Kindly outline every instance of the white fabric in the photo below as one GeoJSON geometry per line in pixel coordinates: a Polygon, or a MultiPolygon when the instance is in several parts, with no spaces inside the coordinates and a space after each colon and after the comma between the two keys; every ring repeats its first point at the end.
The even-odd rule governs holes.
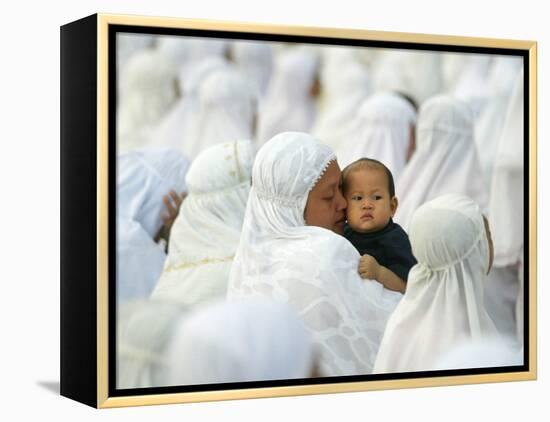
{"type": "Polygon", "coordinates": [[[117,281],[116,288],[118,304],[133,299],[145,298],[150,295],[162,271],[166,257],[163,250],[143,229],[138,222],[118,218],[117,221],[116,260],[117,281]]]}
{"type": "Polygon", "coordinates": [[[175,325],[186,311],[182,308],[175,305],[142,300],[125,303],[117,309],[117,388],[143,388],[165,386],[169,385],[168,380],[169,368],[166,361],[165,352],[172,337],[175,325]]]}
{"type": "Polygon", "coordinates": [[[266,301],[246,301],[239,303],[220,302],[208,305],[181,319],[176,328],[167,354],[170,370],[170,383],[176,385],[188,385],[301,378],[307,378],[311,376],[313,364],[313,349],[310,337],[303,324],[288,306],[266,301]]]}
{"type": "Polygon", "coordinates": [[[505,340],[498,338],[485,338],[481,340],[473,342],[466,342],[459,345],[448,353],[443,356],[434,363],[434,369],[442,369],[487,368],[494,367],[523,365],[523,353],[522,351],[508,345],[514,339],[505,340]]]}
{"type": "Polygon", "coordinates": [[[482,215],[479,206],[468,197],[450,194],[442,196],[425,204],[416,211],[411,224],[409,234],[413,253],[418,262],[410,271],[405,295],[388,322],[375,365],[375,373],[433,370],[435,361],[464,341],[482,341],[490,337],[498,337],[498,333],[483,304],[483,289],[489,265],[489,246],[482,215]]]}
{"type": "Polygon", "coordinates": [[[288,303],[302,318],[320,352],[320,371],[326,376],[370,373],[387,318],[401,297],[398,293],[387,291],[379,282],[361,279],[358,273],[359,255],[353,246],[343,237],[323,228],[305,225],[304,212],[309,193],[335,157],[331,149],[305,133],[285,132],[271,139],[258,152],[253,168],[252,185],[244,220],[240,243],[230,275],[228,298],[232,300],[244,297],[257,296],[288,303]]]}
{"type": "Polygon", "coordinates": [[[484,288],[484,304],[487,311],[499,332],[503,335],[512,336],[516,334],[517,327],[516,320],[516,307],[518,296],[518,287],[519,283],[517,266],[497,267],[494,264],[484,288]]]}
{"type": "Polygon", "coordinates": [[[127,33],[116,33],[116,39],[117,49],[116,53],[117,57],[117,62],[116,64],[117,72],[121,69],[125,68],[127,62],[133,55],[138,53],[143,50],[153,48],[155,41],[155,37],[149,34],[127,33]]]}
{"type": "Polygon", "coordinates": [[[264,42],[234,41],[231,45],[232,58],[240,72],[251,84],[255,90],[256,95],[260,98],[265,94],[268,86],[272,71],[273,63],[273,49],[271,44],[264,42]]]}
{"type": "Polygon", "coordinates": [[[523,122],[524,118],[523,101],[523,71],[516,79],[513,92],[507,112],[506,120],[499,143],[496,156],[492,182],[489,215],[495,246],[495,266],[499,267],[517,264],[523,247],[524,229],[524,169],[523,165],[524,161],[524,130],[523,122]]]}
{"type": "Polygon", "coordinates": [[[153,50],[144,50],[132,56],[120,73],[118,81],[119,87],[119,102],[117,108],[117,149],[122,152],[142,147],[150,143],[150,133],[177,100],[177,69],[170,60],[160,52],[153,50]]]}
{"type": "Polygon", "coordinates": [[[499,56],[492,62],[488,78],[488,94],[487,103],[476,122],[475,127],[475,138],[478,150],[480,161],[484,174],[485,181],[488,191],[490,190],[493,167],[500,137],[506,120],[506,115],[515,82],[520,72],[523,65],[522,58],[517,57],[499,56]]]}
{"type": "Polygon", "coordinates": [[[211,73],[200,83],[198,95],[199,108],[191,127],[189,137],[185,142],[184,149],[187,156],[196,157],[203,149],[216,144],[243,139],[252,139],[252,133],[253,119],[257,112],[257,99],[252,89],[245,79],[234,69],[229,67],[220,69],[211,73]]]}
{"type": "Polygon", "coordinates": [[[346,142],[342,143],[340,149],[336,150],[340,165],[343,167],[360,158],[365,157],[378,160],[385,164],[392,173],[394,180],[398,180],[406,164],[407,154],[411,136],[411,130],[414,126],[416,119],[416,112],[409,102],[399,95],[391,93],[382,93],[369,97],[361,106],[354,120],[346,142]]]}
{"type": "Polygon", "coordinates": [[[230,269],[239,240],[249,190],[253,157],[252,144],[248,141],[238,141],[216,145],[203,151],[193,162],[187,176],[188,195],[183,202],[171,232],[166,264],[158,284],[152,295],[154,299],[184,304],[190,306],[220,297],[225,297],[230,269]]]}
{"type": "Polygon", "coordinates": [[[146,148],[121,154],[117,157],[117,217],[138,222],[153,240],[162,225],[161,215],[165,207],[162,197],[174,189],[178,194],[186,190],[185,177],[189,163],[182,154],[175,150],[166,148],[146,148]]]}
{"type": "Polygon", "coordinates": [[[324,55],[324,61],[321,71],[321,109],[312,129],[311,133],[325,144],[336,150],[346,141],[355,114],[358,108],[371,92],[371,85],[369,73],[366,67],[358,61],[354,49],[333,47],[324,55]]]}
{"type": "Polygon", "coordinates": [[[184,36],[164,36],[158,38],[158,50],[171,59],[173,63],[177,66],[178,72],[185,74],[192,72],[193,67],[199,62],[208,58],[220,58],[224,56],[227,49],[227,41],[222,39],[184,36]]]}
{"type": "Polygon", "coordinates": [[[480,54],[468,54],[454,86],[451,92],[455,97],[464,101],[470,106],[474,114],[474,119],[478,118],[486,105],[488,98],[488,83],[489,73],[492,61],[492,56],[480,54]]]}
{"type": "Polygon", "coordinates": [[[214,56],[203,60],[184,72],[180,72],[179,79],[180,88],[182,95],[176,103],[170,110],[153,131],[151,135],[151,143],[155,145],[176,148],[183,152],[185,151],[185,141],[191,137],[191,127],[199,112],[198,91],[201,83],[209,74],[228,66],[228,62],[222,58],[214,56]]]}
{"type": "Polygon", "coordinates": [[[394,220],[407,231],[413,213],[421,204],[440,195],[448,193],[465,194],[478,202],[484,212],[488,201],[473,135],[473,117],[470,109],[465,103],[447,96],[435,96],[421,106],[418,117],[416,140],[416,149],[396,185],[396,192],[400,202],[394,220]]]}
{"type": "Polygon", "coordinates": [[[384,50],[378,55],[373,67],[373,86],[375,92],[386,91],[393,91],[402,93],[407,95],[414,99],[417,104],[420,104],[430,97],[440,92],[442,83],[441,60],[441,53],[404,50],[395,50],[384,50]]]}
{"type": "Polygon", "coordinates": [[[310,91],[317,73],[319,62],[318,54],[311,48],[305,47],[294,47],[282,52],[276,57],[274,72],[260,110],[258,124],[258,141],[262,144],[276,134],[286,131],[307,131],[312,127],[316,114],[316,108],[315,99],[311,96],[310,91]]]}

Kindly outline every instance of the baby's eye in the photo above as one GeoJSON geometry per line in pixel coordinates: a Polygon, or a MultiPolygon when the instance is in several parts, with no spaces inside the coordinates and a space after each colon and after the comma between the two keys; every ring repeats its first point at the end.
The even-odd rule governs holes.
{"type": "Polygon", "coordinates": [[[374,199],[377,200],[383,199],[382,198],[382,196],[380,195],[374,195],[374,199]]]}
{"type": "Polygon", "coordinates": [[[351,199],[355,201],[361,201],[363,199],[362,196],[358,195],[353,195],[351,199]]]}

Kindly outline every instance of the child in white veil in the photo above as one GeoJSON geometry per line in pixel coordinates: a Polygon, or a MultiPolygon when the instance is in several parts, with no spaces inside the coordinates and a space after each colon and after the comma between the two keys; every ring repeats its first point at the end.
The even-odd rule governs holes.
{"type": "Polygon", "coordinates": [[[413,253],[419,263],[410,271],[405,295],[388,322],[375,364],[375,373],[423,371],[436,369],[435,362],[461,343],[498,337],[498,333],[484,306],[483,299],[483,290],[492,262],[492,243],[486,222],[478,205],[465,195],[448,194],[437,198],[421,206],[414,214],[409,232],[413,253]]]}
{"type": "Polygon", "coordinates": [[[345,202],[339,189],[340,173],[335,156],[331,149],[308,134],[295,132],[286,132],[274,137],[261,148],[254,163],[251,188],[240,243],[230,275],[228,298],[232,300],[250,296],[260,296],[289,304],[302,318],[320,352],[320,372],[325,376],[364,374],[371,372],[381,336],[387,319],[402,295],[385,290],[381,284],[372,280],[362,281],[358,273],[359,254],[347,240],[338,234],[343,232],[345,202]]]}

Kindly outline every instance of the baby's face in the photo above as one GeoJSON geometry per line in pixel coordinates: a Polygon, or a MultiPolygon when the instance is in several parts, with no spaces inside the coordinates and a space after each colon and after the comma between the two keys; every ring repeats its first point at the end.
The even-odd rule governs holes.
{"type": "Polygon", "coordinates": [[[348,223],[353,230],[362,233],[368,233],[378,231],[384,228],[388,223],[390,219],[394,215],[397,208],[397,198],[390,198],[387,175],[383,169],[373,168],[362,168],[350,172],[347,176],[345,197],[347,201],[347,219],[348,223]]]}

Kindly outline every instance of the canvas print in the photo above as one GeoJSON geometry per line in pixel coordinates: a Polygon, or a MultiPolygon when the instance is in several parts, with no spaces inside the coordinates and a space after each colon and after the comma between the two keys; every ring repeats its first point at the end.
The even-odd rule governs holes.
{"type": "Polygon", "coordinates": [[[181,387],[186,391],[268,385],[303,385],[322,382],[424,376],[448,371],[510,368],[524,365],[524,307],[526,142],[524,138],[525,74],[524,56],[516,54],[361,46],[120,31],[116,33],[115,104],[114,134],[116,167],[116,253],[113,307],[115,322],[114,362],[115,388],[128,394],[146,388],[181,387]]]}

